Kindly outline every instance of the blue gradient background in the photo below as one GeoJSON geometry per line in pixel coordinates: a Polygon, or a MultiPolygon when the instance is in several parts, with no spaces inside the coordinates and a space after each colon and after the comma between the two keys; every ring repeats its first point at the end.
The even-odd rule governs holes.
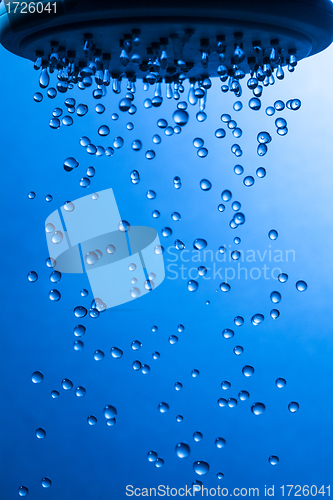
{"type": "Polygon", "coordinates": [[[62,106],[67,95],[50,100],[43,91],[44,101],[36,105],[32,96],[38,89],[38,76],[30,63],[0,49],[3,73],[1,81],[1,190],[2,305],[1,394],[1,500],[17,499],[19,485],[27,485],[30,499],[72,500],[125,499],[125,486],[152,487],[161,484],[179,488],[199,478],[208,487],[259,487],[262,499],[264,485],[279,487],[284,484],[329,485],[332,478],[332,267],[332,103],[330,62],[333,54],[332,48],[299,64],[295,73],[264,91],[261,111],[253,112],[246,106],[251,93],[245,88],[241,113],[232,111],[233,97],[221,94],[217,80],[208,94],[206,123],[197,123],[193,108],[189,122],[179,136],[166,137],[156,126],[157,118],[165,117],[171,124],[176,103],[165,100],[161,108],[145,110],[140,103],[154,92],[144,93],[139,86],[135,101],[139,111],[131,117],[118,111],[119,98],[109,90],[104,102],[107,112],[97,116],[90,90],[72,91],[70,95],[89,105],[90,113],[81,119],[74,115],[74,126],[51,130],[48,125],[54,106],[62,106]],[[221,280],[199,280],[199,290],[193,294],[187,291],[187,281],[166,279],[153,293],[100,315],[98,319],[85,318],[84,348],[80,353],[73,350],[73,329],[79,322],[72,313],[76,305],[90,306],[92,295],[82,299],[79,291],[90,286],[85,276],[63,275],[58,287],[50,283],[44,227],[46,217],[65,202],[112,186],[122,217],[133,225],[173,228],[173,235],[161,243],[167,248],[179,237],[189,250],[195,238],[205,238],[213,251],[238,235],[243,239],[239,249],[295,251],[296,262],[277,263],[290,277],[285,285],[273,280],[233,280],[230,293],[215,292],[221,280]],[[296,98],[303,100],[301,110],[279,113],[288,120],[289,135],[280,138],[275,131],[274,118],[266,116],[264,109],[278,99],[296,98]],[[111,146],[114,137],[121,135],[126,143],[113,157],[91,158],[78,143],[83,134],[97,144],[111,146]],[[246,216],[246,223],[233,232],[228,225],[233,214],[229,203],[224,214],[217,211],[223,189],[230,189],[246,216]],[[230,113],[244,131],[241,140],[215,139],[221,113],[230,113]],[[248,390],[251,398],[234,408],[220,408],[216,403],[219,397],[237,397],[239,390],[248,390]],[[256,155],[256,135],[264,129],[274,138],[264,159],[256,155]],[[246,174],[256,177],[256,185],[247,189],[233,171],[235,163],[243,164],[246,174]],[[281,291],[280,318],[274,322],[268,315],[273,306],[269,297],[272,290],[281,291]],[[102,408],[109,403],[119,411],[115,427],[106,426],[102,408]],[[205,159],[199,159],[191,140],[201,136],[210,152],[205,159]],[[79,180],[91,164],[97,170],[89,188],[80,188],[79,180]],[[162,143],[155,146],[156,158],[148,162],[143,153],[152,146],[152,134],[161,134],[162,143]],[[192,470],[193,461],[208,461],[210,472],[201,479],[192,470]],[[175,454],[178,441],[190,444],[191,456],[181,461],[175,454]],[[80,162],[79,168],[67,174],[61,166],[67,156],[73,156],[80,162]],[[154,449],[166,464],[158,469],[146,459],[149,451],[154,449]],[[152,367],[147,376],[131,369],[135,358],[152,367]],[[255,417],[249,409],[256,400],[266,404],[266,412],[255,417]],[[245,154],[238,160],[230,152],[230,145],[238,141],[245,154]],[[100,139],[96,129],[104,123],[111,127],[110,137],[100,139]],[[255,375],[247,380],[240,372],[246,363],[255,367],[255,375]],[[44,374],[44,382],[38,385],[31,383],[31,374],[38,369],[44,374]],[[121,347],[125,355],[117,361],[109,355],[111,346],[121,347]],[[265,314],[265,322],[254,328],[250,320],[254,313],[265,314]],[[48,291],[56,287],[63,295],[59,302],[49,301],[48,291]],[[298,293],[294,285],[299,278],[309,283],[306,293],[298,293]],[[60,388],[63,377],[73,380],[74,389],[67,392],[60,388]],[[202,178],[211,180],[213,188],[204,193],[198,185],[202,178]],[[234,328],[235,338],[226,341],[221,334],[223,328],[234,328]],[[131,151],[131,141],[140,138],[144,145],[140,152],[131,151]],[[131,184],[130,173],[135,168],[142,178],[138,185],[131,184]],[[233,327],[233,317],[241,314],[246,322],[241,328],[233,327]],[[295,415],[288,412],[288,402],[297,401],[301,407],[295,415]],[[259,180],[254,174],[259,165],[267,169],[267,177],[259,180]],[[97,348],[105,351],[104,361],[96,362],[92,355],[97,348]],[[32,270],[38,271],[39,281],[30,284],[26,274],[32,270]],[[78,385],[86,387],[86,397],[77,399],[74,391],[78,385]],[[162,415],[157,408],[160,401],[167,401],[171,409],[162,415]],[[286,377],[287,386],[280,390],[274,385],[277,377],[286,377]],[[226,438],[226,447],[218,450],[213,442],[218,437],[226,438]],[[38,440],[34,433],[39,426],[46,430],[46,439],[38,440]],[[49,490],[41,487],[41,478],[47,476],[53,481],[49,490]],[[268,456],[275,454],[281,459],[276,467],[269,465],[268,456]],[[272,227],[280,233],[275,242],[266,236],[272,227]],[[244,353],[237,357],[232,353],[234,345],[243,345],[244,353]],[[172,186],[176,174],[183,180],[180,191],[172,186]],[[87,425],[87,415],[97,415],[97,426],[87,425]],[[155,201],[146,199],[146,191],[153,188],[157,194],[155,201]],[[219,386],[223,380],[230,380],[232,388],[225,392],[219,386]],[[131,349],[133,339],[143,342],[140,352],[131,349]],[[173,211],[181,212],[182,220],[176,223],[170,218],[173,211]],[[203,432],[203,440],[197,444],[192,437],[195,431],[203,432]],[[178,344],[168,344],[169,335],[179,335],[178,344]],[[184,383],[182,392],[173,388],[176,381],[184,383]],[[153,220],[151,212],[158,208],[161,218],[153,220]],[[49,393],[56,388],[61,395],[53,400],[49,393]],[[110,121],[113,111],[121,115],[117,122],[110,121]],[[126,130],[127,121],[134,121],[134,131],[126,130]],[[160,360],[152,360],[153,351],[161,352],[160,360]],[[194,368],[201,372],[197,379],[190,376],[194,368]],[[176,332],[179,322],[186,327],[183,333],[176,332]],[[36,198],[29,201],[27,193],[35,190],[36,198]],[[45,202],[46,194],[53,194],[52,203],[45,202]],[[217,480],[216,473],[224,472],[224,480],[217,480]],[[178,414],[184,415],[183,423],[175,421],[178,414]]]}

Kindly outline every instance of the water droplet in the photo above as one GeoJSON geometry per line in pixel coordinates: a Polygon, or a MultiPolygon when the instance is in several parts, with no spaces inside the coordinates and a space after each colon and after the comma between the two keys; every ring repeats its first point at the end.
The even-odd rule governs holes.
{"type": "Polygon", "coordinates": [[[76,114],[77,112],[77,116],[82,117],[86,115],[88,111],[88,106],[85,104],[79,104],[77,107],[76,114]]]}
{"type": "Polygon", "coordinates": [[[119,359],[123,356],[123,352],[120,348],[114,347],[112,347],[110,351],[111,354],[113,358],[118,359],[119,359]]]}
{"type": "Polygon", "coordinates": [[[99,361],[103,360],[105,356],[104,352],[100,350],[97,350],[95,351],[93,356],[94,360],[99,361]]]}
{"type": "Polygon", "coordinates": [[[306,291],[308,287],[307,283],[304,281],[298,281],[296,284],[296,289],[301,292],[306,291]]]}
{"type": "Polygon", "coordinates": [[[249,107],[253,110],[260,110],[261,106],[261,102],[259,98],[255,97],[253,98],[251,98],[249,102],[249,107]]]}
{"type": "Polygon", "coordinates": [[[168,403],[162,402],[158,405],[158,409],[160,413],[166,413],[169,409],[169,405],[167,404],[168,403]]]}
{"type": "Polygon", "coordinates": [[[232,384],[228,381],[224,381],[221,383],[221,387],[223,390],[227,390],[230,389],[231,385],[232,384]]]}
{"type": "Polygon", "coordinates": [[[274,103],[274,107],[276,111],[280,111],[284,110],[285,106],[284,102],[282,100],[278,100],[274,103]]]}
{"type": "Polygon", "coordinates": [[[76,396],[79,397],[84,397],[86,393],[86,391],[84,387],[80,386],[78,386],[75,391],[76,396]]]}
{"type": "Polygon", "coordinates": [[[172,345],[176,344],[178,341],[178,337],[174,335],[172,335],[168,338],[168,342],[172,345]]]}
{"type": "Polygon", "coordinates": [[[31,375],[31,379],[33,383],[38,384],[42,382],[44,378],[43,374],[41,372],[37,371],[31,375]]]}
{"type": "Polygon", "coordinates": [[[254,415],[260,415],[264,413],[265,409],[265,405],[263,403],[258,402],[256,403],[255,403],[251,406],[251,410],[254,415]]]}
{"type": "Polygon", "coordinates": [[[197,151],[197,155],[201,158],[203,158],[207,156],[208,155],[208,151],[207,148],[199,148],[197,151]]]}
{"type": "Polygon", "coordinates": [[[52,301],[56,301],[60,300],[61,296],[60,292],[58,290],[52,289],[51,291],[50,289],[49,295],[49,299],[52,301]]]}
{"type": "Polygon", "coordinates": [[[269,231],[268,235],[271,240],[276,240],[278,237],[278,232],[275,230],[273,229],[269,231]]]}
{"type": "Polygon", "coordinates": [[[135,140],[133,141],[131,146],[134,151],[138,151],[141,150],[142,146],[142,144],[140,140],[135,140]]]}
{"type": "Polygon", "coordinates": [[[195,138],[193,141],[193,143],[194,147],[198,149],[202,147],[204,144],[204,143],[203,139],[199,138],[195,138]]]}
{"type": "Polygon", "coordinates": [[[215,136],[218,138],[224,138],[226,135],[226,133],[224,129],[222,128],[220,128],[215,131],[215,136]]]}
{"type": "Polygon", "coordinates": [[[255,326],[256,326],[263,322],[264,320],[264,316],[261,314],[255,314],[251,319],[251,323],[255,326]]]}
{"type": "Polygon", "coordinates": [[[249,394],[247,391],[240,391],[238,395],[238,396],[240,400],[240,401],[244,401],[248,399],[250,395],[249,394]]]}
{"type": "Polygon", "coordinates": [[[59,119],[57,118],[52,118],[49,122],[49,124],[50,128],[54,129],[58,129],[60,127],[61,123],[59,119]]]}
{"type": "Polygon", "coordinates": [[[46,435],[46,433],[44,429],[42,428],[38,428],[35,432],[36,437],[39,439],[43,439],[46,435]]]}
{"type": "Polygon", "coordinates": [[[147,150],[145,155],[147,159],[150,159],[148,160],[154,159],[156,155],[154,151],[152,150],[147,150]]]}
{"type": "Polygon", "coordinates": [[[25,486],[20,486],[18,489],[18,495],[22,497],[28,496],[27,495],[29,491],[27,487],[25,486]]]}
{"type": "Polygon", "coordinates": [[[234,168],[234,172],[236,175],[240,175],[244,172],[244,168],[240,165],[235,165],[234,168]]]}
{"type": "Polygon", "coordinates": [[[63,379],[61,383],[62,388],[67,391],[72,389],[73,388],[73,384],[71,380],[67,379],[63,379]]]}
{"type": "Polygon", "coordinates": [[[116,417],[117,415],[117,411],[115,407],[111,405],[106,405],[108,406],[105,406],[103,411],[104,413],[104,417],[107,419],[111,419],[116,417]]]}
{"type": "Polygon", "coordinates": [[[178,443],[175,448],[176,454],[179,458],[187,458],[190,454],[190,447],[185,443],[178,443]]]}
{"type": "Polygon", "coordinates": [[[162,228],[161,232],[162,236],[166,238],[171,236],[172,234],[172,229],[169,227],[165,227],[163,228],[162,228]]]}
{"type": "Polygon", "coordinates": [[[40,92],[36,92],[33,97],[34,101],[37,102],[41,102],[43,100],[43,96],[40,92]]]}
{"type": "Polygon", "coordinates": [[[233,108],[235,111],[239,111],[242,110],[243,106],[242,102],[240,101],[236,101],[233,106],[233,108]]]}
{"type": "Polygon", "coordinates": [[[67,115],[62,118],[62,124],[65,126],[71,126],[73,123],[73,118],[71,116],[67,115]]]}
{"type": "Polygon", "coordinates": [[[132,364],[133,369],[136,371],[137,371],[141,370],[141,366],[142,366],[140,361],[139,360],[135,360],[132,364]]]}
{"type": "Polygon", "coordinates": [[[225,190],[221,193],[221,197],[224,202],[227,202],[231,200],[232,196],[232,195],[231,191],[227,190],[225,190]]]}
{"type": "Polygon", "coordinates": [[[50,278],[50,281],[54,283],[58,283],[60,281],[61,277],[61,273],[58,271],[53,271],[50,275],[49,280],[50,278]]]}
{"type": "Polygon", "coordinates": [[[30,271],[27,276],[27,277],[30,282],[34,282],[37,281],[38,277],[38,274],[34,271],[30,271]]]}
{"type": "Polygon", "coordinates": [[[268,150],[267,146],[265,145],[267,144],[259,144],[257,148],[257,154],[262,157],[262,156],[266,155],[266,154],[268,150]]]}
{"type": "Polygon", "coordinates": [[[280,378],[276,379],[275,383],[278,388],[280,388],[280,389],[285,387],[286,385],[286,380],[283,378],[280,378]]]}
{"type": "Polygon", "coordinates": [[[154,451],[150,451],[147,455],[148,461],[154,463],[158,458],[158,454],[154,451]]]}
{"type": "Polygon", "coordinates": [[[261,167],[259,167],[256,171],[256,175],[260,178],[264,178],[266,176],[266,172],[265,168],[261,167]]]}
{"type": "Polygon", "coordinates": [[[181,216],[178,212],[174,212],[171,214],[171,218],[175,221],[177,221],[181,220],[181,216]]]}
{"type": "Polygon", "coordinates": [[[54,389],[51,393],[51,397],[54,399],[55,399],[59,397],[59,392],[55,390],[54,389]]]}
{"type": "Polygon", "coordinates": [[[228,283],[224,282],[220,284],[220,290],[223,292],[229,292],[231,288],[231,287],[228,283]]]}
{"type": "Polygon", "coordinates": [[[189,291],[191,292],[195,292],[198,288],[199,285],[198,285],[197,281],[193,280],[189,280],[187,286],[189,291]]]}
{"type": "Polygon", "coordinates": [[[177,125],[178,125],[181,127],[187,124],[188,120],[189,120],[189,116],[188,112],[183,109],[177,109],[173,114],[173,119],[177,125]]]}
{"type": "Polygon", "coordinates": [[[271,456],[270,456],[268,460],[271,465],[273,465],[273,466],[278,464],[279,462],[279,458],[277,456],[273,455],[271,456]]]}
{"type": "Polygon", "coordinates": [[[195,442],[200,442],[202,440],[203,436],[201,432],[198,431],[193,434],[193,438],[195,442]]]}
{"type": "Polygon", "coordinates": [[[224,329],[222,333],[223,337],[227,339],[229,339],[233,337],[234,335],[234,331],[230,329],[224,329]]]}
{"type": "Polygon", "coordinates": [[[207,114],[203,111],[199,111],[196,115],[196,117],[197,121],[202,122],[206,120],[207,116],[207,114]]]}
{"type": "Polygon", "coordinates": [[[73,311],[75,316],[79,318],[81,318],[85,317],[87,313],[87,309],[85,307],[81,306],[76,306],[73,311]]]}
{"type": "Polygon", "coordinates": [[[193,245],[194,249],[198,250],[202,250],[202,249],[206,248],[207,244],[207,241],[203,239],[196,239],[193,243],[193,245]]]}
{"type": "Polygon", "coordinates": [[[206,179],[202,179],[200,182],[200,186],[203,191],[207,191],[211,189],[212,185],[210,181],[206,179]]]}
{"type": "Polygon", "coordinates": [[[148,190],[146,194],[147,198],[150,199],[154,199],[156,198],[156,194],[155,191],[151,190],[148,190]]]}
{"type": "Polygon", "coordinates": [[[95,416],[91,415],[92,416],[88,416],[87,419],[88,424],[92,426],[96,425],[97,421],[97,418],[95,416]]]}
{"type": "Polygon", "coordinates": [[[235,346],[233,350],[234,354],[238,356],[239,355],[240,355],[244,352],[244,348],[241,346],[235,346]]]}
{"type": "Polygon", "coordinates": [[[209,469],[209,465],[207,462],[201,461],[197,461],[193,463],[193,469],[196,474],[201,475],[205,475],[208,473],[209,469]]]}
{"type": "Polygon", "coordinates": [[[55,231],[52,236],[51,239],[52,243],[57,244],[61,243],[61,242],[63,239],[63,233],[60,231],[55,231]]]}
{"type": "Polygon", "coordinates": [[[249,377],[253,375],[255,370],[254,369],[253,367],[249,365],[246,365],[242,368],[242,372],[244,376],[249,377]]]}
{"type": "Polygon", "coordinates": [[[270,298],[273,303],[279,303],[281,300],[281,294],[279,292],[275,291],[274,291],[270,294],[270,298]]]}
{"type": "Polygon", "coordinates": [[[109,127],[107,125],[103,125],[101,126],[100,126],[98,130],[98,134],[103,137],[104,137],[108,135],[109,135],[110,131],[109,127]]]}
{"type": "Polygon", "coordinates": [[[121,222],[120,220],[118,227],[121,232],[128,232],[130,229],[130,225],[126,220],[122,220],[121,222]]]}
{"type": "Polygon", "coordinates": [[[267,144],[271,142],[272,138],[268,132],[262,131],[264,132],[260,132],[257,136],[257,141],[261,144],[267,144]]]}
{"type": "Polygon", "coordinates": [[[225,447],[226,443],[225,439],[220,437],[218,437],[217,439],[216,437],[215,443],[216,447],[220,449],[225,447]]]}
{"type": "Polygon", "coordinates": [[[288,406],[288,410],[292,413],[294,413],[298,411],[299,409],[299,404],[297,402],[293,401],[291,402],[290,402],[288,406]]]}

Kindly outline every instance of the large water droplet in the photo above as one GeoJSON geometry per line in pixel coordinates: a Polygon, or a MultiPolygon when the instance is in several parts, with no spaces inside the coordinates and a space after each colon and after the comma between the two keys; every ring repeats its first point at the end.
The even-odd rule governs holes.
{"type": "Polygon", "coordinates": [[[193,247],[197,250],[201,250],[207,247],[207,241],[203,239],[196,239],[193,243],[193,247]]]}
{"type": "Polygon", "coordinates": [[[190,447],[185,443],[178,443],[175,448],[176,454],[179,458],[187,458],[190,454],[190,447]]]}
{"type": "Polygon", "coordinates": [[[253,375],[255,370],[254,369],[253,367],[249,365],[246,365],[242,368],[242,372],[244,376],[249,377],[253,375]]]}
{"type": "Polygon", "coordinates": [[[198,288],[198,282],[194,280],[189,280],[187,286],[189,291],[191,292],[195,292],[198,288]]]}
{"type": "Polygon", "coordinates": [[[193,463],[193,469],[196,474],[201,475],[206,475],[209,471],[209,465],[207,462],[201,461],[197,461],[193,463]]]}
{"type": "Polygon", "coordinates": [[[189,115],[188,112],[183,109],[177,109],[173,114],[173,118],[176,124],[182,127],[182,126],[186,125],[189,119],[189,115]]]}

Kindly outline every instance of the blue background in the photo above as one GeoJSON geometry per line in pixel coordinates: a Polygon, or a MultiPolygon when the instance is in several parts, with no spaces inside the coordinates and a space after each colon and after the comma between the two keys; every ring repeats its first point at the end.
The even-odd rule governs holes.
{"type": "Polygon", "coordinates": [[[246,106],[252,93],[244,88],[243,111],[232,111],[233,97],[220,93],[218,80],[208,92],[206,122],[198,123],[191,107],[190,120],[180,135],[166,137],[155,123],[161,116],[171,122],[176,103],[165,100],[161,108],[144,110],[142,103],[154,90],[144,93],[139,84],[135,102],[139,109],[133,117],[118,110],[119,97],[110,90],[103,100],[107,110],[101,116],[95,113],[90,89],[48,99],[45,90],[43,103],[35,103],[32,96],[38,89],[38,76],[31,63],[1,50],[1,174],[2,321],[1,400],[1,500],[17,498],[20,484],[29,487],[28,499],[124,499],[126,484],[148,488],[161,484],[179,488],[199,479],[208,487],[259,487],[263,498],[263,486],[290,484],[328,485],[332,477],[332,242],[332,95],[330,91],[332,49],[300,63],[295,72],[264,91],[261,110],[255,113],[246,106]],[[233,237],[241,236],[240,250],[295,250],[295,262],[277,263],[290,276],[286,284],[271,280],[232,280],[230,293],[217,292],[221,279],[198,279],[199,287],[195,294],[187,291],[187,279],[167,280],[151,294],[103,313],[96,320],[85,316],[84,350],[75,352],[73,329],[80,321],[72,315],[75,305],[90,307],[92,296],[80,297],[80,289],[90,287],[84,276],[64,275],[58,285],[50,283],[44,227],[46,217],[65,202],[112,186],[122,218],[135,225],[172,228],[173,236],[161,242],[166,249],[179,237],[190,250],[195,238],[205,238],[214,253],[222,244],[234,249],[233,237]],[[68,95],[89,105],[89,112],[82,120],[74,114],[74,126],[53,130],[47,126],[54,107],[61,106],[68,95]],[[287,119],[289,132],[285,138],[276,135],[274,118],[265,115],[265,108],[277,99],[286,100],[297,97],[303,101],[300,111],[284,110],[280,115],[287,119]],[[125,145],[111,157],[90,157],[78,143],[81,136],[86,135],[96,144],[110,146],[115,136],[123,136],[125,145]],[[228,226],[233,213],[229,203],[224,213],[217,211],[223,189],[230,189],[246,216],[246,224],[233,231],[228,226]],[[229,112],[243,130],[243,138],[234,140],[229,130],[226,139],[216,140],[213,131],[222,126],[219,115],[229,112]],[[256,155],[256,135],[265,129],[274,137],[265,158],[256,155]],[[251,397],[234,408],[217,406],[218,397],[236,398],[239,390],[247,390],[251,397]],[[270,293],[275,289],[281,292],[280,317],[274,321],[270,318],[270,293]],[[256,183],[248,189],[233,171],[235,163],[243,165],[246,175],[254,175],[256,183]],[[117,407],[117,424],[108,428],[102,410],[107,404],[117,407]],[[199,158],[191,141],[202,136],[209,151],[207,158],[199,158]],[[90,165],[97,169],[89,188],[82,189],[78,182],[90,165]],[[199,478],[191,468],[196,460],[209,462],[210,472],[199,478]],[[178,442],[188,443],[192,452],[187,459],[178,459],[174,449],[178,442]],[[70,155],[79,161],[78,169],[66,174],[61,164],[70,155]],[[154,449],[165,462],[161,469],[146,460],[149,451],[154,449]],[[131,364],[136,358],[152,368],[147,375],[134,371],[131,364]],[[267,406],[264,415],[252,415],[250,406],[258,400],[267,406]],[[244,155],[238,160],[229,150],[234,141],[240,143],[244,155]],[[30,375],[38,369],[45,375],[42,384],[32,384],[30,375]],[[294,285],[299,278],[308,282],[308,291],[299,294],[294,285]],[[254,328],[250,320],[255,313],[263,313],[266,321],[254,328]],[[56,287],[62,295],[60,302],[49,301],[48,291],[56,287]],[[98,137],[97,128],[106,123],[112,131],[107,138],[98,137]],[[119,346],[125,354],[119,360],[111,358],[110,347],[119,346]],[[212,181],[212,189],[204,193],[198,184],[203,177],[212,181]],[[61,389],[61,379],[70,378],[75,386],[69,392],[61,389]],[[141,182],[133,186],[129,174],[134,168],[140,172],[141,182]],[[242,367],[248,364],[256,369],[252,378],[242,376],[242,367]],[[135,153],[130,146],[133,139],[142,139],[143,149],[135,153]],[[235,329],[235,336],[228,341],[221,336],[223,328],[235,329]],[[297,401],[301,408],[294,415],[287,410],[289,401],[297,401]],[[83,399],[75,397],[75,387],[81,385],[88,391],[83,399]],[[268,175],[262,180],[254,174],[259,165],[265,167],[268,175]],[[162,415],[157,409],[161,400],[169,403],[170,410],[162,415]],[[105,352],[104,361],[94,361],[93,354],[97,348],[105,352]],[[50,489],[41,488],[41,479],[46,476],[53,480],[50,489]],[[39,281],[30,284],[26,274],[35,269],[39,281]],[[272,242],[266,234],[273,228],[279,231],[279,238],[272,242]],[[46,429],[46,439],[36,439],[35,430],[40,427],[46,429]],[[215,438],[223,437],[227,444],[222,450],[215,447],[215,438]],[[239,328],[232,323],[235,316],[244,316],[245,324],[239,328]],[[275,387],[278,376],[288,380],[285,389],[275,387]],[[146,149],[156,150],[156,158],[150,161],[145,158],[146,149]],[[133,340],[141,340],[142,348],[135,352],[130,348],[133,340]],[[196,431],[203,432],[203,440],[197,444],[191,436],[196,431]],[[234,345],[242,345],[245,353],[236,357],[233,352],[234,345]],[[182,189],[173,188],[173,177],[181,176],[182,189]],[[162,143],[153,147],[152,134],[161,134],[162,143]],[[269,455],[279,456],[278,466],[269,465],[269,455]],[[176,222],[171,219],[171,212],[179,211],[183,219],[176,222]],[[89,414],[99,419],[95,427],[87,424],[89,414]],[[157,192],[155,201],[146,198],[148,188],[157,192]],[[223,391],[220,385],[223,380],[231,381],[231,389],[223,391]],[[170,334],[180,337],[176,345],[168,343],[170,334]],[[55,389],[61,393],[58,399],[51,399],[50,392],[55,389]],[[183,382],[182,392],[173,389],[176,381],[183,382]],[[122,116],[115,122],[109,117],[116,111],[122,116]],[[152,218],[154,208],[162,212],[159,219],[152,218]],[[191,377],[192,368],[200,370],[200,377],[191,377]],[[128,121],[135,123],[132,132],[125,129],[128,121]],[[186,326],[183,333],[176,332],[178,323],[186,326]],[[33,189],[37,197],[31,201],[27,195],[33,189]],[[154,351],[161,352],[158,360],[151,359],[154,351]],[[46,194],[52,194],[53,202],[45,202],[46,194]],[[216,473],[223,472],[224,479],[218,480],[216,473]],[[184,422],[175,421],[180,413],[184,422]]]}

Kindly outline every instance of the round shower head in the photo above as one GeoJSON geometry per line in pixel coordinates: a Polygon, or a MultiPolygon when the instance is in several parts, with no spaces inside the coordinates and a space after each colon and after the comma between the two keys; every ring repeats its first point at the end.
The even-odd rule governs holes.
{"type": "MultiPolygon", "coordinates": [[[[170,82],[186,78],[199,80],[208,76],[233,76],[238,69],[240,77],[247,73],[254,73],[260,67],[269,72],[288,64],[292,70],[299,60],[322,51],[333,41],[333,4],[331,0],[280,0],[275,2],[264,0],[210,0],[201,3],[185,0],[171,0],[167,2],[127,0],[123,3],[100,0],[67,0],[52,2],[36,2],[20,3],[14,13],[15,3],[7,1],[0,4],[0,39],[3,46],[14,54],[37,62],[37,68],[61,69],[70,65],[70,72],[74,84],[88,60],[97,63],[97,70],[109,72],[114,79],[123,76],[133,80],[137,78],[147,79],[150,84],[163,79],[170,82]]],[[[101,76],[96,83],[103,83],[101,76]]]]}

